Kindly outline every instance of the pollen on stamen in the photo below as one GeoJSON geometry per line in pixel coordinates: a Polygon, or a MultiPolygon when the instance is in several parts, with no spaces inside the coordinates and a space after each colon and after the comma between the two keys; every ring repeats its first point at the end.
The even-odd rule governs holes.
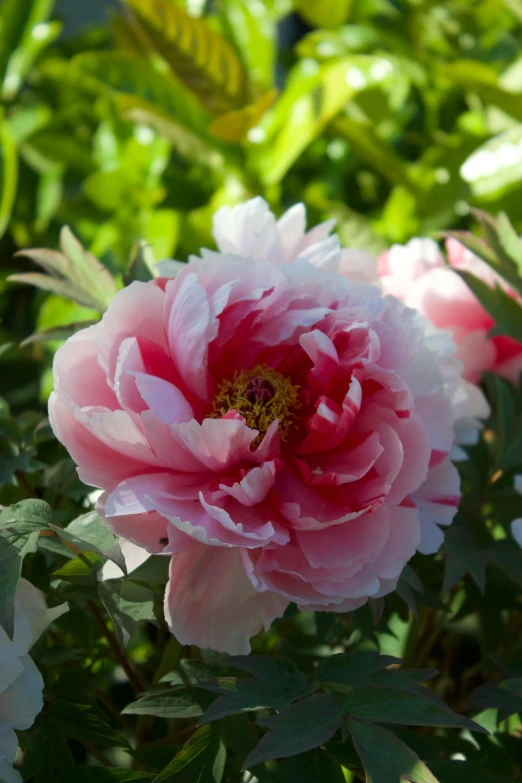
{"type": "Polygon", "coordinates": [[[295,427],[295,412],[300,407],[299,396],[299,387],[272,368],[266,365],[259,365],[248,371],[236,372],[233,379],[223,381],[218,388],[209,417],[220,418],[232,410],[243,416],[248,427],[259,431],[259,435],[253,443],[253,447],[257,447],[273,421],[277,419],[281,440],[286,441],[290,430],[295,427]]]}

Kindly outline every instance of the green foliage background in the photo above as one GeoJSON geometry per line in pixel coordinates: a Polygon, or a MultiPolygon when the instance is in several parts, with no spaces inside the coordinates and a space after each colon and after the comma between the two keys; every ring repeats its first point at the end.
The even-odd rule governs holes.
{"type": "MultiPolygon", "coordinates": [[[[311,223],[334,216],[343,243],[376,252],[413,236],[471,226],[470,207],[506,213],[518,234],[522,231],[522,4],[520,0],[220,0],[209,3],[168,0],[127,0],[104,23],[64,40],[52,0],[4,0],[0,13],[0,505],[12,508],[0,515],[0,586],[9,596],[8,566],[15,565],[54,602],[68,599],[72,607],[34,652],[46,681],[46,707],[31,731],[20,734],[25,782],[196,781],[203,783],[352,781],[434,783],[511,783],[522,778],[521,722],[522,702],[522,554],[510,539],[509,522],[522,515],[522,498],[513,491],[513,477],[522,471],[522,403],[518,390],[496,377],[485,379],[494,416],[462,469],[465,498],[440,556],[415,559],[404,573],[397,593],[346,616],[292,612],[255,640],[253,662],[224,660],[170,640],[159,608],[165,576],[162,558],[153,558],[143,571],[97,589],[96,570],[116,553],[63,449],[54,441],[44,418],[53,350],[81,324],[98,319],[117,287],[134,278],[147,279],[155,259],[179,258],[211,244],[211,214],[220,206],[261,194],[276,212],[304,200],[311,223]],[[25,258],[14,254],[27,247],[58,248],[61,242],[67,272],[36,279],[34,260],[48,270],[53,258],[41,252],[25,258]],[[384,668],[403,658],[406,670],[384,668]]],[[[520,335],[522,318],[490,293],[488,304],[507,334],[520,335]]],[[[496,247],[492,254],[519,280],[520,258],[508,263],[496,247]]],[[[8,611],[1,609],[0,623],[9,625],[8,611]]]]}

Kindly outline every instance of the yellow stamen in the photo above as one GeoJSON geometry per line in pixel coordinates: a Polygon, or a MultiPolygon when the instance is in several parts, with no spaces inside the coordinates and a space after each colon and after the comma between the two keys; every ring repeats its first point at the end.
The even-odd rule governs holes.
{"type": "Polygon", "coordinates": [[[237,372],[232,380],[226,380],[221,383],[213,403],[211,418],[220,418],[233,409],[244,418],[248,427],[259,430],[260,435],[252,444],[256,447],[274,420],[278,420],[279,431],[282,441],[286,440],[290,429],[294,426],[295,410],[299,407],[298,386],[294,386],[291,381],[267,365],[259,365],[248,371],[237,372]]]}

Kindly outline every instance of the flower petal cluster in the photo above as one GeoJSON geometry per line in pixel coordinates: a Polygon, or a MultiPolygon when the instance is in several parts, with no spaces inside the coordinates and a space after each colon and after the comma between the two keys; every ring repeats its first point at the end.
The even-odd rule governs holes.
{"type": "Polygon", "coordinates": [[[29,728],[42,708],[43,679],[29,654],[29,650],[45,629],[68,609],[67,603],[52,609],[47,608],[43,594],[23,578],[18,586],[15,598],[14,631],[12,640],[0,626],[0,779],[10,783],[21,783],[22,779],[20,775],[12,766],[18,746],[15,730],[25,730],[29,728]]]}
{"type": "Polygon", "coordinates": [[[522,366],[522,344],[504,335],[488,336],[494,321],[456,271],[468,272],[492,287],[498,284],[511,295],[515,295],[504,280],[497,275],[490,267],[455,239],[449,239],[446,244],[449,267],[445,262],[437,244],[429,239],[413,239],[406,245],[395,245],[380,256],[377,270],[383,290],[398,297],[410,307],[416,308],[438,328],[449,330],[457,347],[456,356],[464,365],[463,378],[473,383],[478,383],[484,370],[495,372],[517,383],[522,366]]]}
{"type": "Polygon", "coordinates": [[[98,510],[115,533],[151,552],[171,556],[164,615],[179,642],[234,653],[249,652],[249,638],[282,614],[291,601],[303,609],[347,612],[394,589],[404,566],[417,550],[428,554],[438,549],[459,502],[459,476],[449,457],[454,442],[454,412],[437,351],[430,343],[424,318],[394,297],[383,297],[377,288],[352,281],[334,271],[346,257],[328,222],[307,232],[303,205],[297,205],[277,221],[261,199],[216,214],[213,228],[219,252],[204,250],[172,278],[165,263],[162,277],[148,283],[135,282],[117,294],[100,323],[76,334],[56,354],[54,369],[55,388],[49,405],[52,428],[75,460],[81,480],[104,490],[98,510]]]}

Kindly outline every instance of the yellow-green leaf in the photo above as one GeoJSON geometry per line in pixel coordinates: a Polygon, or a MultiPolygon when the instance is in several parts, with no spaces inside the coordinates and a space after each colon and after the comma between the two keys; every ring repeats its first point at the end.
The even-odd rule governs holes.
{"type": "Polygon", "coordinates": [[[168,0],[125,0],[126,4],[133,10],[153,50],[163,58],[180,81],[194,93],[208,110],[217,115],[233,109],[242,107],[249,103],[249,85],[247,75],[238,56],[230,44],[201,19],[189,16],[184,9],[168,0]]]}
{"type": "Polygon", "coordinates": [[[210,131],[217,137],[226,141],[234,142],[241,141],[246,135],[249,130],[256,125],[275,100],[277,93],[277,89],[272,89],[264,95],[256,102],[241,109],[231,111],[224,114],[214,120],[210,127],[210,131]]]}

